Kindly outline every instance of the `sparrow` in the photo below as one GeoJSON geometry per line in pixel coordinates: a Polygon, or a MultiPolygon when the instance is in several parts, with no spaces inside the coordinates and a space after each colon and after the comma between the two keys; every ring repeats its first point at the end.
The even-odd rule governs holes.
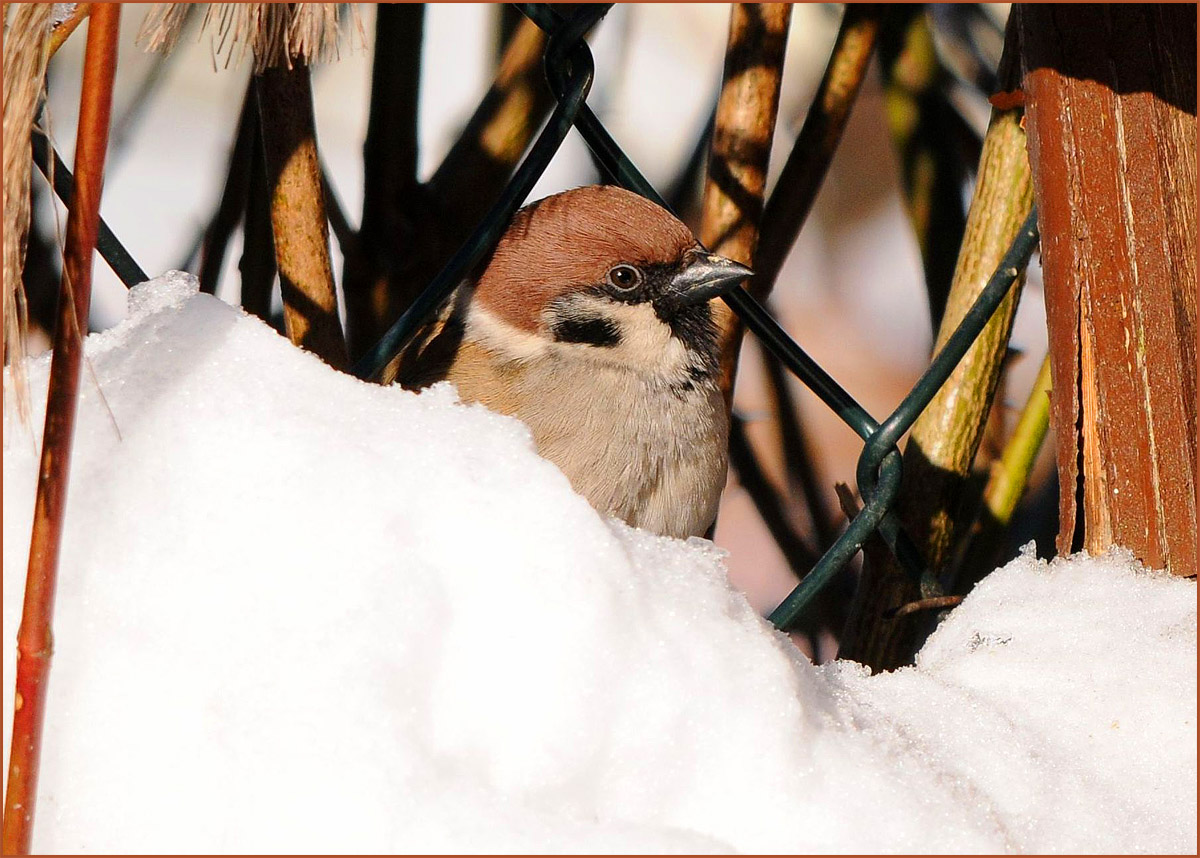
{"type": "Polygon", "coordinates": [[[714,520],[727,469],[728,417],[717,379],[719,354],[710,300],[753,274],[748,267],[707,251],[682,222],[653,202],[616,186],[585,186],[542,199],[519,210],[480,272],[459,286],[445,309],[386,369],[382,380],[416,390],[445,379],[456,385],[460,398],[521,419],[530,428],[538,452],[559,467],[575,489],[597,509],[640,528],[677,538],[704,534],[714,520]]]}

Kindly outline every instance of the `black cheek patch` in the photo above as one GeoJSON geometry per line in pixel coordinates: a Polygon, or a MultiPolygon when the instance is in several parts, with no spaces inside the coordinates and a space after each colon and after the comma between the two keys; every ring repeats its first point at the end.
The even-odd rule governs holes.
{"type": "Polygon", "coordinates": [[[605,348],[617,347],[621,342],[621,333],[615,323],[608,319],[597,316],[597,317],[561,319],[555,322],[552,328],[552,335],[556,341],[585,344],[605,348]]]}

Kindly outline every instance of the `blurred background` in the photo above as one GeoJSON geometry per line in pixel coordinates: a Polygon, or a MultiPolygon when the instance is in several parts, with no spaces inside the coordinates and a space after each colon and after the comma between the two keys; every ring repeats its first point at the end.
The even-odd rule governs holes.
{"type": "MultiPolygon", "coordinates": [[[[783,327],[877,419],[890,414],[928,364],[933,336],[921,258],[901,189],[900,161],[888,124],[889,101],[876,57],[815,206],[778,279],[770,304],[783,327]]],[[[135,41],[148,5],[129,4],[124,8],[112,136],[101,214],[132,255],[151,277],[175,267],[197,271],[196,246],[221,196],[252,61],[235,50],[220,52],[193,14],[173,54],[146,53],[135,41]]],[[[617,4],[591,35],[597,75],[588,104],[658,190],[679,189],[680,212],[695,229],[704,171],[687,171],[688,160],[707,151],[704,139],[719,89],[730,13],[722,4],[617,4]]],[[[429,3],[425,15],[419,119],[420,177],[431,176],[491,84],[502,44],[502,6],[429,3]]],[[[375,8],[364,3],[343,17],[338,60],[313,66],[318,145],[333,190],[352,227],[357,227],[363,191],[362,147],[368,118],[375,8]]],[[[766,614],[794,587],[803,569],[773,539],[737,474],[731,472],[714,540],[729,552],[730,579],[766,614]]],[[[794,143],[826,64],[843,12],[836,4],[800,4],[793,9],[768,189],[794,143]]],[[[860,439],[799,383],[790,381],[826,514],[839,529],[845,522],[834,489],[836,482],[855,487],[854,468],[862,446],[860,439]]],[[[999,59],[1008,5],[933,7],[922,13],[940,56],[957,71],[980,66],[990,75],[999,59]],[[962,60],[964,43],[976,54],[962,60]]],[[[1033,264],[1022,296],[1011,343],[1017,353],[1002,384],[995,420],[1011,422],[1026,398],[1047,346],[1039,267],[1033,264]]],[[[734,403],[770,482],[787,497],[772,428],[759,348],[748,336],[743,351],[734,403]]],[[[35,172],[35,220],[25,280],[35,321],[53,299],[65,212],[51,202],[45,181],[35,172]]],[[[44,125],[67,164],[72,160],[84,40],[80,31],[50,62],[44,125]]],[[[1056,530],[1053,477],[1047,444],[1004,550],[1006,559],[1031,538],[1045,554],[1056,530]]],[[[530,199],[600,180],[584,143],[573,131],[539,182],[530,199]]],[[[989,115],[986,91],[966,73],[946,75],[945,95],[970,130],[982,137],[989,115]]],[[[102,261],[97,260],[91,326],[102,331],[123,318],[126,290],[102,261]]],[[[238,304],[240,231],[228,249],[216,295],[238,304]]],[[[822,542],[807,511],[789,499],[788,511],[798,535],[818,555],[822,542]]],[[[827,658],[835,647],[832,619],[799,642],[813,654],[827,658]]],[[[31,351],[47,348],[50,340],[34,329],[31,351]]],[[[341,250],[333,243],[335,277],[342,278],[341,250]]],[[[853,587],[853,574],[839,577],[843,596],[853,587]]],[[[970,174],[962,185],[963,200],[970,200],[970,174]]]]}

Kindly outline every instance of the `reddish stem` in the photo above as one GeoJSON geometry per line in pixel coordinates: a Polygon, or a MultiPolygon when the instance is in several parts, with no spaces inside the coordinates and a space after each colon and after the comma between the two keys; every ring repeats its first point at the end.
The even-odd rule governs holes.
{"type": "Polygon", "coordinates": [[[3,854],[27,854],[30,850],[48,675],[52,649],[51,626],[82,355],[83,333],[87,330],[93,255],[99,224],[99,208],[116,61],[120,4],[98,3],[92,6],[86,47],[75,163],[75,195],[68,214],[63,281],[60,289],[23,613],[19,633],[12,739],[3,822],[2,845],[3,854]]]}

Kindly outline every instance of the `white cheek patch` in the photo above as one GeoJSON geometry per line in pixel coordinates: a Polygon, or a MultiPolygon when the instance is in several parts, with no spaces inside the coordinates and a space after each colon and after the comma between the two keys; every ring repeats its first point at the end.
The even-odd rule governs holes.
{"type": "Polygon", "coordinates": [[[642,372],[672,374],[689,365],[688,351],[682,341],[673,335],[670,326],[659,318],[650,303],[625,304],[601,296],[578,294],[571,298],[568,306],[560,306],[557,311],[602,318],[610,321],[620,334],[620,342],[614,346],[599,347],[585,344],[556,343],[555,348],[568,350],[577,356],[585,349],[587,356],[602,362],[621,364],[642,372]]]}
{"type": "Polygon", "coordinates": [[[523,331],[483,308],[478,301],[471,301],[467,306],[465,317],[465,332],[468,339],[475,341],[492,351],[513,360],[529,360],[544,354],[550,344],[546,339],[536,334],[523,331]]]}

